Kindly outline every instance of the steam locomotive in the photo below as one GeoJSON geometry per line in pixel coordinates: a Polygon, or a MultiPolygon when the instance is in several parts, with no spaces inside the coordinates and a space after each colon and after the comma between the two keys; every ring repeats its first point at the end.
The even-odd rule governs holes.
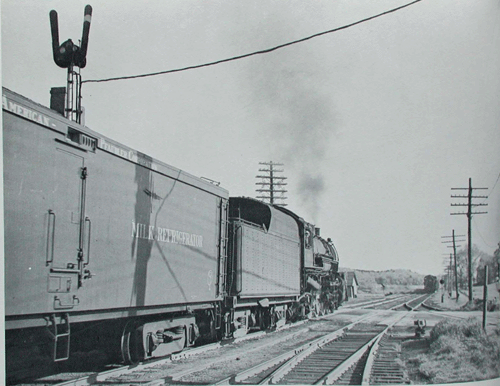
{"type": "Polygon", "coordinates": [[[228,191],[106,137],[3,87],[3,102],[5,261],[5,316],[7,373],[10,361],[25,357],[26,349],[35,347],[54,362],[65,361],[75,349],[101,346],[120,355],[124,362],[131,363],[169,354],[203,342],[239,337],[255,330],[273,329],[300,318],[332,312],[342,301],[343,281],[338,272],[338,254],[332,242],[321,237],[318,229],[288,209],[245,197],[229,197],[228,191]]]}

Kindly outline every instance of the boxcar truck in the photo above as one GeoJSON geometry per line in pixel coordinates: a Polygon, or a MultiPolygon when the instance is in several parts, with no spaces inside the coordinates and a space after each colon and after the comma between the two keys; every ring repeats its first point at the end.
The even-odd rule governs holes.
{"type": "Polygon", "coordinates": [[[7,369],[18,360],[25,361],[29,350],[57,362],[68,358],[70,351],[104,343],[107,350],[120,353],[125,362],[132,362],[177,351],[194,344],[197,338],[214,339],[220,332],[220,310],[225,288],[226,227],[228,192],[220,187],[156,160],[65,118],[58,113],[4,88],[2,92],[3,112],[5,319],[7,358],[7,369]]]}

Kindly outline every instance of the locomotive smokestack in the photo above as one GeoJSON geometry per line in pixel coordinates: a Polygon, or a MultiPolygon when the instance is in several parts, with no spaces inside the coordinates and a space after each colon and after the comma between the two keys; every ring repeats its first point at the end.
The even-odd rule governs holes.
{"type": "Polygon", "coordinates": [[[315,235],[319,237],[320,235],[320,228],[316,227],[315,228],[315,235]]]}
{"type": "Polygon", "coordinates": [[[66,105],[65,107],[66,95],[66,87],[53,87],[50,92],[51,94],[50,105],[50,109],[57,111],[61,115],[65,116],[65,112],[66,105]]]}

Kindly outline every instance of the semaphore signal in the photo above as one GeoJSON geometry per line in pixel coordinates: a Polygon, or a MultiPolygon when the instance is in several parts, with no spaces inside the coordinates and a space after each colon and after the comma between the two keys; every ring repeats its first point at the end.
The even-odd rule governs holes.
{"type": "MultiPolygon", "coordinates": [[[[81,45],[76,46],[70,38],[61,44],[59,44],[58,16],[56,10],[51,10],[49,15],[51,27],[53,59],[57,66],[63,68],[67,68],[67,84],[66,88],[53,88],[51,92],[54,95],[61,95],[65,94],[65,100],[64,105],[56,109],[63,114],[65,117],[81,124],[82,111],[81,100],[81,77],[80,73],[75,71],[73,67],[84,68],[86,65],[86,58],[92,13],[92,7],[88,4],[84,10],[84,18],[81,45]]],[[[51,108],[55,107],[51,105],[51,108]]]]}

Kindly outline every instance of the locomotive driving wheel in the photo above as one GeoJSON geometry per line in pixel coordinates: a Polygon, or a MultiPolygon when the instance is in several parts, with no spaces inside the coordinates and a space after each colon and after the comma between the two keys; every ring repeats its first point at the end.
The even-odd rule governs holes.
{"type": "Polygon", "coordinates": [[[144,359],[144,352],[142,336],[142,328],[136,322],[130,321],[126,323],[123,331],[121,339],[121,350],[122,358],[125,363],[132,364],[136,364],[144,359]]]}

